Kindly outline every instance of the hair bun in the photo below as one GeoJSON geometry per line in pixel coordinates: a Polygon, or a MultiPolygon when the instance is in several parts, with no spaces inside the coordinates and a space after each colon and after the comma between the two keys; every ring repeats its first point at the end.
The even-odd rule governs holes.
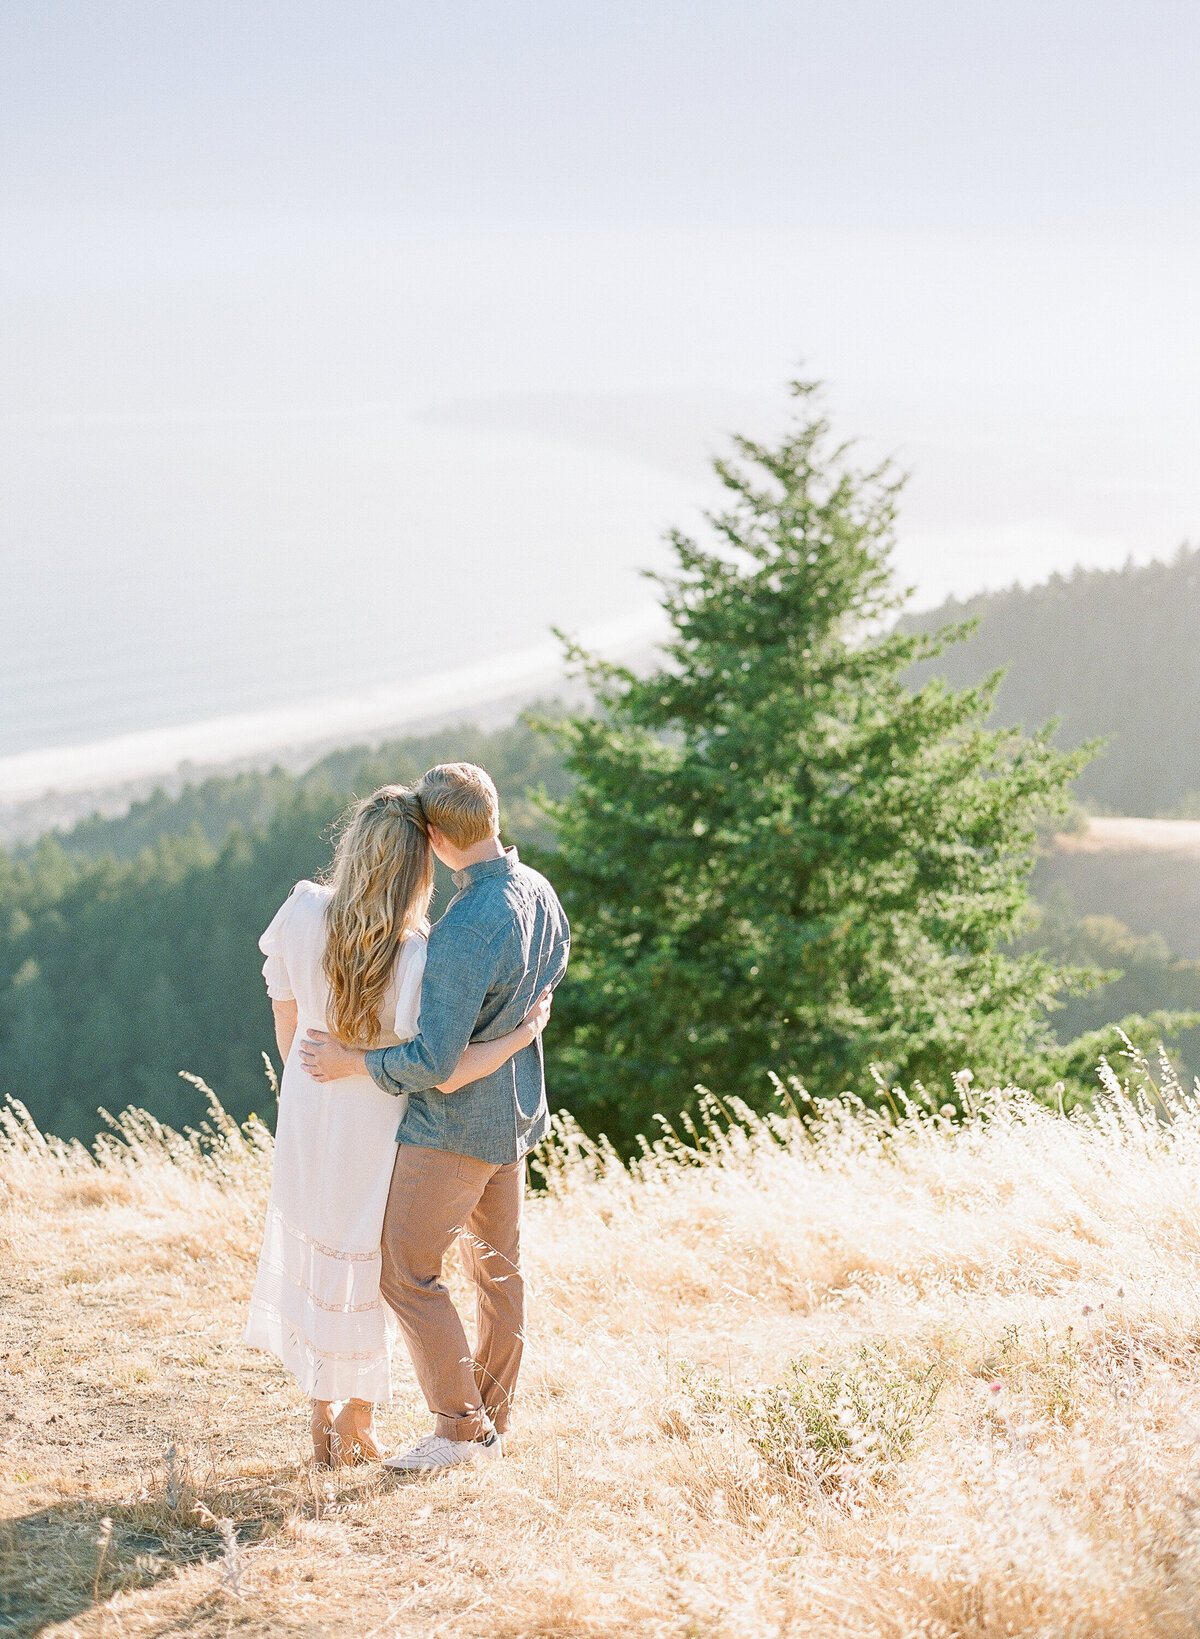
{"type": "Polygon", "coordinates": [[[427,827],[426,817],[418,795],[411,787],[393,785],[378,788],[369,799],[365,799],[364,807],[373,806],[380,810],[388,810],[406,819],[425,836],[427,827]]]}
{"type": "Polygon", "coordinates": [[[408,789],[398,796],[398,801],[405,816],[424,836],[427,830],[427,823],[425,814],[418,795],[412,789],[408,789]]]}

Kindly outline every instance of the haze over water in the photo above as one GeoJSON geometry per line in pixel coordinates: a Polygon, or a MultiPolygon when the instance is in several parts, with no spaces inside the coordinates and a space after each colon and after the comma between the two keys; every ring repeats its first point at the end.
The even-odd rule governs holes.
{"type": "Polygon", "coordinates": [[[915,470],[903,505],[898,570],[924,603],[1070,567],[1162,555],[1200,531],[1200,334],[1194,318],[1197,12],[1179,5],[856,6],[754,4],[468,5],[420,15],[382,4],[208,4],[191,13],[123,0],[90,15],[64,0],[14,0],[0,19],[0,287],[6,346],[0,386],[0,756],[358,691],[487,661],[540,641],[551,621],[575,630],[635,613],[651,595],[635,568],[663,566],[662,532],[714,497],[704,460],[731,428],[769,435],[783,424],[782,382],[798,365],[827,379],[837,427],[915,470]]]}

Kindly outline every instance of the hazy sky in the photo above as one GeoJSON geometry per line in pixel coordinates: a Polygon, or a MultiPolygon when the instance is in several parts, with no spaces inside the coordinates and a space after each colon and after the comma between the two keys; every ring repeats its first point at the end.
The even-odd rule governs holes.
{"type": "Polygon", "coordinates": [[[5,197],[13,206],[361,214],[473,221],[802,228],[810,225],[964,231],[991,228],[1173,234],[1193,204],[1200,123],[1195,92],[1200,16],[1191,0],[1005,0],[1005,4],[908,0],[729,0],[417,4],[239,0],[7,1],[2,13],[5,197]]]}
{"type": "Polygon", "coordinates": [[[704,496],[702,457],[724,428],[777,421],[780,385],[800,359],[828,381],[838,425],[915,468],[901,533],[901,569],[926,600],[1071,565],[1165,552],[1200,529],[1200,328],[1197,324],[1200,7],[1193,1],[981,4],[866,0],[423,5],[193,0],[8,0],[0,9],[0,544],[12,597],[0,609],[0,750],[387,678],[400,663],[418,669],[446,656],[446,609],[471,655],[528,641],[547,625],[619,613],[645,594],[631,566],[658,559],[657,533],[704,496]],[[388,643],[365,642],[357,588],[397,616],[388,643]]]}

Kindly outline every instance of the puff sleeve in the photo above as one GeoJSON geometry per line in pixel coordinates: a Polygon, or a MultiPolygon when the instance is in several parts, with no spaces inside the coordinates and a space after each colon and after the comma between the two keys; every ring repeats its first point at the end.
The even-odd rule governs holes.
{"type": "Polygon", "coordinates": [[[259,947],[266,958],[262,970],[269,997],[276,1001],[294,1000],[294,993],[284,954],[284,934],[294,899],[290,896],[280,908],[259,940],[259,947]]]}

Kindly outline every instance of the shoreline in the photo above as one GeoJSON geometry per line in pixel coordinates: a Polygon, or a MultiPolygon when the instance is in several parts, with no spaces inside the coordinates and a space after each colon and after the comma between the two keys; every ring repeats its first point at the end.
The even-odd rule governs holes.
{"type": "MultiPolygon", "coordinates": [[[[113,817],[161,787],[173,792],[210,777],[278,766],[300,773],[329,752],[355,743],[376,744],[402,735],[434,730],[458,720],[498,727],[546,693],[581,695],[581,686],[568,678],[558,640],[551,639],[471,666],[443,670],[411,682],[255,712],[232,713],[202,721],[111,736],[82,744],[21,752],[0,757],[0,847],[29,841],[46,832],[62,831],[94,811],[113,817]]],[[[651,653],[663,631],[662,611],[654,605],[580,633],[580,644],[608,659],[635,664],[651,653]]]]}

